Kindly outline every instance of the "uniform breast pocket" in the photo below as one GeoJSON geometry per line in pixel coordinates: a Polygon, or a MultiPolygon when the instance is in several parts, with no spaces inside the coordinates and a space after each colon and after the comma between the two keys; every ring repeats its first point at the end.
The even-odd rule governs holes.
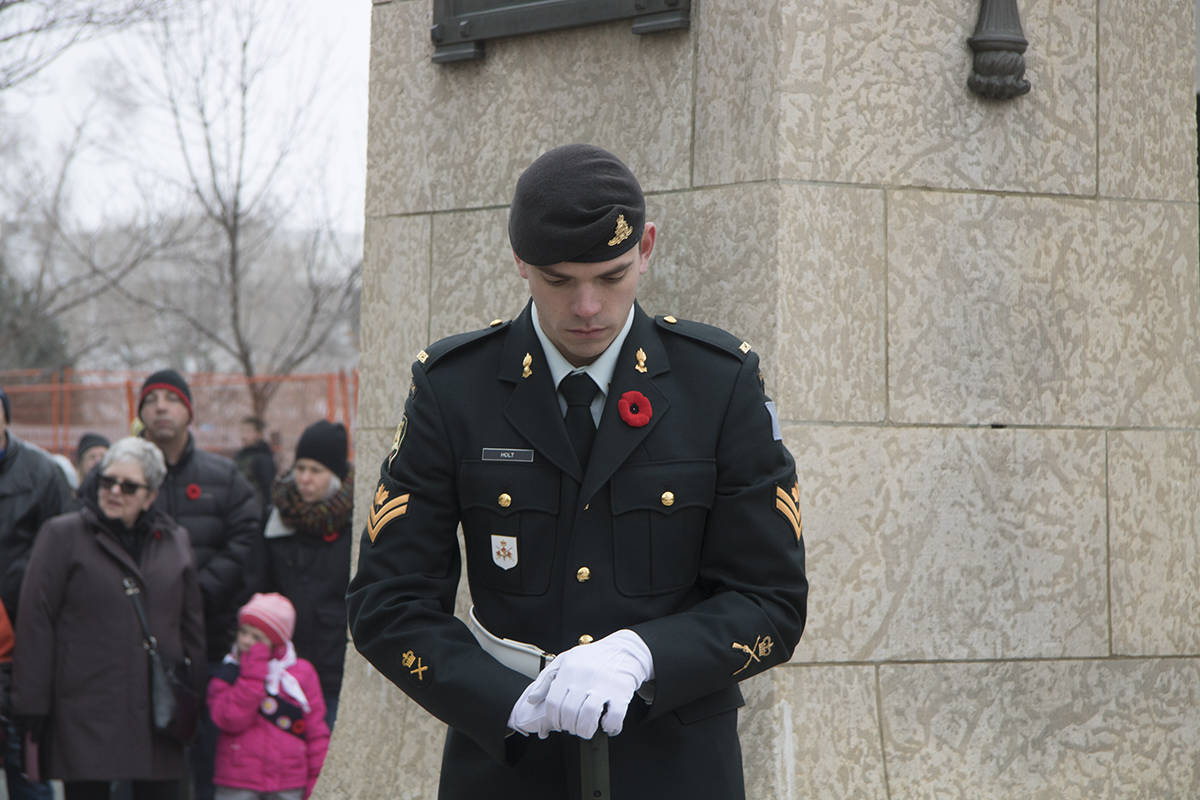
{"type": "Polygon", "coordinates": [[[549,588],[556,538],[556,523],[559,506],[560,475],[556,469],[534,463],[462,462],[458,481],[468,569],[471,583],[514,594],[543,595],[549,588]]]}
{"type": "Polygon", "coordinates": [[[620,593],[633,596],[668,593],[694,584],[699,570],[704,531],[715,490],[716,467],[712,460],[637,463],[624,468],[613,477],[611,487],[615,576],[620,593]]]}

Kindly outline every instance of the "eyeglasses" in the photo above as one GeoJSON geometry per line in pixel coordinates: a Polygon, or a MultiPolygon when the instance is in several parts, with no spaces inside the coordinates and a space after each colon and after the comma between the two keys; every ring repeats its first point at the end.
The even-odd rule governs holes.
{"type": "Polygon", "coordinates": [[[104,491],[110,491],[117,486],[124,495],[134,495],[140,489],[150,489],[147,485],[134,482],[105,475],[101,475],[98,480],[100,488],[104,491]]]}

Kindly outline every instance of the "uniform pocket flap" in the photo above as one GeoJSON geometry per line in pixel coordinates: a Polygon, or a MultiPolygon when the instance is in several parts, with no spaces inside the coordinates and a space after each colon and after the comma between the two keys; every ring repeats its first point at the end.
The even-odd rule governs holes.
{"type": "Polygon", "coordinates": [[[711,508],[715,487],[716,466],[713,460],[657,462],[627,465],[612,477],[612,510],[615,515],[635,511],[654,511],[665,515],[689,507],[711,508]]]}
{"type": "Polygon", "coordinates": [[[744,706],[744,700],[739,687],[735,684],[686,704],[674,710],[674,713],[682,724],[691,724],[744,706]]]}
{"type": "Polygon", "coordinates": [[[524,463],[480,462],[462,462],[459,477],[460,504],[464,508],[484,508],[504,517],[524,511],[532,511],[555,514],[559,507],[559,474],[557,470],[537,464],[524,463]]]}

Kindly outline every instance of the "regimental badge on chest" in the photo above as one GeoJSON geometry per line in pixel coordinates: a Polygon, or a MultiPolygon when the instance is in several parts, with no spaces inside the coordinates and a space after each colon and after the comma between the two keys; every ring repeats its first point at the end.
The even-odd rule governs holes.
{"type": "Polygon", "coordinates": [[[511,569],[517,565],[518,561],[517,541],[516,537],[491,534],[491,540],[492,558],[494,563],[502,569],[507,570],[511,569]]]}

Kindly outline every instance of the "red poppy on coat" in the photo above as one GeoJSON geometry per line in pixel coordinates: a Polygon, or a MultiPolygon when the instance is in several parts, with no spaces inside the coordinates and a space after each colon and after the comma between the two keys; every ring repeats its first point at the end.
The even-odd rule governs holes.
{"type": "Polygon", "coordinates": [[[328,543],[333,542],[337,540],[339,535],[337,531],[329,531],[322,535],[322,540],[328,543]]]}
{"type": "Polygon", "coordinates": [[[628,391],[622,394],[618,402],[618,408],[622,421],[633,427],[641,427],[647,425],[652,416],[652,408],[649,400],[641,393],[637,391],[628,391]]]}
{"type": "Polygon", "coordinates": [[[200,498],[202,493],[201,487],[195,483],[190,483],[186,488],[185,492],[186,496],[189,500],[196,500],[200,498]]]}
{"type": "Polygon", "coordinates": [[[292,732],[298,734],[303,733],[306,727],[305,723],[303,719],[298,719],[292,724],[291,728],[292,732]]]}

